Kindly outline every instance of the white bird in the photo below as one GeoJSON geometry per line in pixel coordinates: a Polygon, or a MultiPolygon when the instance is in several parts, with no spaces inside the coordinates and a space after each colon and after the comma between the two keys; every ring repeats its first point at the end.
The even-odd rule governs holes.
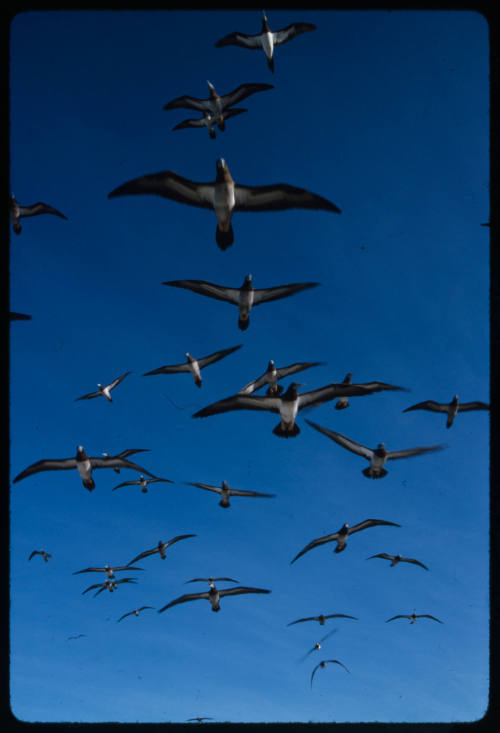
{"type": "Polygon", "coordinates": [[[129,371],[124,374],[113,380],[112,382],[105,386],[99,383],[97,384],[98,390],[91,393],[86,394],[74,400],[77,401],[87,399],[91,399],[100,396],[104,396],[108,401],[112,402],[110,392],[124,380],[131,372],[129,371]]]}
{"type": "Polygon", "coordinates": [[[185,353],[187,361],[183,363],[175,365],[166,365],[153,370],[144,374],[143,376],[155,375],[158,374],[191,373],[197,386],[201,387],[202,383],[201,370],[207,366],[216,362],[241,348],[242,344],[219,351],[199,359],[196,359],[187,352],[185,353]]]}

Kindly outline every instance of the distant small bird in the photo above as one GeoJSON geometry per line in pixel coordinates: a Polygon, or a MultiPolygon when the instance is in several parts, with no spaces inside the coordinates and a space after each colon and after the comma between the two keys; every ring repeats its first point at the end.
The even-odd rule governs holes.
{"type": "MultiPolygon", "coordinates": [[[[364,383],[358,383],[358,386],[368,387],[373,392],[386,391],[410,391],[405,388],[377,381],[364,383]]],[[[338,410],[347,408],[349,404],[347,398],[341,396],[334,406],[338,410]]],[[[352,373],[348,373],[341,384],[352,384],[352,373]]]]}
{"type": "Polygon", "coordinates": [[[32,320],[32,316],[16,312],[9,312],[9,319],[10,321],[19,320],[32,320]]]}
{"type": "Polygon", "coordinates": [[[419,409],[443,413],[447,414],[447,420],[446,427],[450,428],[458,412],[464,412],[476,410],[490,410],[490,404],[478,401],[466,403],[459,403],[458,395],[455,395],[450,403],[440,403],[430,400],[418,403],[404,410],[406,412],[419,409]]]}
{"type": "Polygon", "coordinates": [[[224,250],[233,244],[234,235],[231,223],[232,214],[236,211],[264,211],[300,208],[305,209],[322,209],[340,214],[340,209],[330,201],[307,190],[282,183],[260,186],[245,186],[234,183],[224,158],[219,158],[216,163],[217,173],[215,182],[199,183],[183,177],[172,171],[165,171],[145,175],[127,182],[121,185],[108,194],[108,199],[123,195],[154,194],[189,205],[214,210],[217,218],[216,241],[220,249],[224,250]]]}
{"type": "Polygon", "coordinates": [[[31,553],[28,559],[29,560],[31,560],[34,555],[38,554],[42,555],[45,562],[48,562],[48,558],[53,558],[52,554],[46,552],[43,549],[39,551],[36,550],[31,553]]]}
{"type": "Polygon", "coordinates": [[[185,534],[174,537],[170,540],[166,542],[159,541],[157,547],[145,551],[141,553],[136,557],[130,561],[129,565],[133,565],[137,561],[143,558],[154,554],[159,553],[161,558],[164,559],[166,558],[166,549],[173,544],[181,540],[192,537],[197,536],[194,534],[185,534]]]}
{"type": "Polygon", "coordinates": [[[162,282],[166,285],[187,289],[199,294],[230,303],[237,306],[239,310],[238,327],[242,330],[246,330],[250,322],[249,316],[252,308],[263,303],[291,296],[303,290],[315,287],[321,283],[314,282],[296,283],[283,285],[262,289],[254,289],[252,282],[252,275],[248,274],[240,288],[232,288],[201,280],[181,280],[162,282]]]}
{"type": "Polygon", "coordinates": [[[220,610],[220,599],[226,596],[253,593],[267,594],[272,591],[258,588],[246,587],[235,587],[227,589],[217,589],[214,583],[211,583],[209,591],[205,592],[190,594],[186,594],[178,598],[167,604],[158,611],[160,613],[173,606],[182,603],[199,599],[208,599],[211,605],[211,610],[216,612],[220,610]]]}
{"type": "Polygon", "coordinates": [[[192,416],[198,418],[240,409],[249,410],[263,410],[278,413],[281,419],[280,423],[271,431],[279,437],[288,438],[297,436],[301,431],[295,421],[297,413],[303,408],[323,403],[342,395],[364,395],[371,394],[367,388],[348,385],[330,384],[318,389],[299,394],[297,390],[301,383],[292,382],[284,394],[275,396],[262,396],[239,394],[223,399],[204,408],[192,416]]]}
{"type": "Polygon", "coordinates": [[[124,486],[135,485],[140,485],[142,493],[147,493],[147,484],[152,483],[158,482],[162,482],[175,483],[168,479],[164,478],[160,478],[156,477],[147,479],[142,475],[141,475],[138,480],[130,481],[126,481],[121,483],[112,489],[114,491],[119,488],[124,486]]]}
{"type": "Polygon", "coordinates": [[[269,27],[267,18],[263,10],[262,15],[263,15],[261,32],[255,35],[249,35],[236,31],[225,36],[215,43],[215,47],[220,47],[230,45],[237,45],[251,50],[262,49],[265,53],[269,69],[274,73],[274,47],[282,44],[305,32],[314,31],[317,27],[313,24],[300,22],[291,24],[281,30],[273,32],[269,27]]]}
{"type": "Polygon", "coordinates": [[[231,578],[225,577],[210,577],[206,578],[196,578],[186,581],[186,583],[199,582],[208,582],[209,585],[213,585],[216,582],[223,581],[230,582],[234,582],[236,583],[240,581],[231,578]]]}
{"type": "Polygon", "coordinates": [[[386,621],[386,623],[395,619],[400,618],[408,618],[411,624],[415,623],[416,619],[424,617],[429,618],[443,624],[443,622],[431,615],[427,614],[422,614],[418,615],[414,613],[410,615],[406,615],[402,614],[392,617],[386,621]]]}
{"type": "Polygon", "coordinates": [[[91,393],[86,394],[80,397],[75,399],[75,401],[90,399],[100,396],[104,396],[108,401],[112,402],[110,392],[124,380],[131,372],[129,371],[115,379],[109,384],[106,387],[99,383],[97,384],[98,390],[91,393]]]}
{"type": "Polygon", "coordinates": [[[210,139],[215,139],[216,135],[214,127],[218,125],[221,130],[225,130],[225,120],[248,111],[246,108],[234,108],[232,109],[228,109],[218,114],[213,114],[205,110],[203,112],[203,116],[200,118],[189,118],[179,123],[172,128],[174,130],[207,127],[210,139]]]}
{"type": "Polygon", "coordinates": [[[187,361],[181,364],[163,366],[144,374],[144,376],[159,374],[171,374],[176,373],[191,372],[195,382],[199,388],[202,384],[201,369],[224,358],[235,351],[241,348],[242,344],[216,352],[208,356],[198,359],[193,358],[187,351],[186,354],[187,361]]]}
{"type": "Polygon", "coordinates": [[[67,217],[54,208],[42,202],[38,202],[30,206],[21,206],[16,200],[13,194],[11,194],[9,200],[9,215],[12,221],[15,234],[20,234],[22,229],[19,219],[47,213],[52,214],[67,220],[67,217]]]}
{"type": "Polygon", "coordinates": [[[213,718],[211,717],[204,716],[202,717],[195,717],[187,719],[188,723],[190,721],[195,721],[199,723],[200,723],[205,720],[213,720],[213,718]]]}
{"type": "Polygon", "coordinates": [[[337,545],[334,552],[338,553],[344,550],[346,546],[348,536],[364,529],[380,525],[395,526],[400,528],[401,525],[388,521],[379,519],[367,519],[351,527],[346,523],[336,532],[313,540],[297,554],[291,562],[291,564],[297,560],[301,556],[313,548],[332,541],[336,541],[337,545]]]}
{"type": "Polygon", "coordinates": [[[275,494],[260,493],[255,491],[239,490],[230,488],[224,479],[221,487],[214,486],[203,483],[188,482],[188,485],[194,486],[199,488],[217,493],[222,496],[219,504],[221,507],[226,508],[230,507],[229,497],[232,496],[251,497],[270,498],[275,498],[275,494]]]}
{"type": "Polygon", "coordinates": [[[325,667],[327,663],[336,663],[343,667],[348,673],[349,671],[345,665],[338,660],[332,659],[327,659],[329,660],[324,660],[319,663],[313,670],[311,676],[311,689],[312,687],[313,680],[316,672],[319,668],[323,668],[325,667]]]}
{"type": "Polygon", "coordinates": [[[135,615],[137,618],[139,615],[140,611],[148,609],[153,609],[153,607],[149,606],[146,605],[125,614],[119,618],[117,622],[119,622],[125,618],[126,617],[131,615],[135,615]]]}
{"type": "Polygon", "coordinates": [[[73,640],[84,637],[87,635],[85,634],[80,634],[72,636],[71,636],[66,639],[68,640],[73,640]]]}
{"type": "Polygon", "coordinates": [[[89,572],[105,572],[108,578],[113,578],[115,577],[114,573],[119,571],[128,570],[143,570],[142,568],[134,567],[130,564],[125,566],[116,566],[112,567],[106,564],[104,567],[91,567],[78,571],[77,571],[72,574],[79,574],[89,572]]]}
{"type": "MultiPolygon", "coordinates": [[[[167,110],[177,108],[185,108],[198,110],[202,112],[207,112],[215,116],[220,116],[230,107],[255,93],[267,90],[273,89],[274,85],[259,83],[249,83],[241,84],[231,92],[225,95],[218,95],[213,84],[207,80],[210,95],[208,99],[200,99],[186,95],[176,98],[165,105],[162,109],[167,110]]],[[[220,131],[224,131],[224,126],[223,121],[218,123],[220,131]]]]}
{"type": "MultiPolygon", "coordinates": [[[[95,488],[95,483],[92,477],[92,470],[99,468],[112,468],[116,467],[129,468],[143,472],[150,476],[153,476],[149,472],[136,464],[122,457],[124,452],[115,456],[97,457],[91,457],[86,454],[84,448],[80,444],[77,448],[77,456],[73,458],[57,459],[43,459],[31,465],[15,477],[12,482],[16,482],[26,477],[38,472],[50,470],[64,470],[76,468],[80,474],[84,487],[91,491],[95,488]]],[[[127,452],[136,452],[131,449],[127,452]]]]}
{"type": "Polygon", "coordinates": [[[405,458],[436,451],[443,449],[445,445],[439,445],[406,449],[391,452],[387,451],[384,443],[379,443],[376,449],[371,449],[364,446],[341,434],[320,426],[306,419],[306,422],[314,428],[328,437],[338,444],[350,451],[365,458],[370,462],[370,466],[361,471],[366,477],[376,479],[384,477],[389,472],[383,468],[387,460],[405,458]]]}
{"type": "Polygon", "coordinates": [[[317,642],[315,644],[299,661],[304,661],[309,655],[315,651],[319,650],[322,648],[321,644],[328,638],[333,634],[337,632],[337,629],[334,629],[325,635],[317,642]]]}
{"type": "Polygon", "coordinates": [[[320,625],[324,625],[326,620],[330,618],[348,618],[358,620],[357,617],[355,617],[348,615],[336,613],[337,614],[333,614],[325,615],[321,614],[318,616],[301,618],[287,624],[287,626],[293,625],[298,623],[310,621],[318,621],[320,625]]]}
{"type": "Polygon", "coordinates": [[[489,227],[491,226],[489,221],[482,223],[481,226],[489,227]]]}
{"type": "Polygon", "coordinates": [[[92,585],[82,592],[82,595],[86,593],[90,590],[96,588],[100,589],[95,593],[93,597],[95,597],[99,594],[104,590],[107,589],[112,592],[116,589],[118,584],[125,583],[136,583],[136,578],[125,578],[118,580],[111,580],[107,579],[105,582],[92,585]]]}
{"type": "Polygon", "coordinates": [[[277,384],[278,381],[290,375],[315,366],[324,365],[326,362],[305,362],[297,363],[284,367],[276,368],[274,360],[269,360],[266,371],[259,377],[246,385],[237,394],[251,394],[267,384],[268,388],[266,392],[266,396],[274,396],[279,395],[283,392],[283,387],[277,384]]]}
{"type": "Polygon", "coordinates": [[[386,559],[391,561],[390,567],[393,567],[400,562],[406,562],[418,565],[427,570],[429,568],[421,562],[415,559],[402,557],[400,554],[396,555],[392,555],[385,553],[380,553],[371,556],[365,559],[380,558],[386,559]]]}

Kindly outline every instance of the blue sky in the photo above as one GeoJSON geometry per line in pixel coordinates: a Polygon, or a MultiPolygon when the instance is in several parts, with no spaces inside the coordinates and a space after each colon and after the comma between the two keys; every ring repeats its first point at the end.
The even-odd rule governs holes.
{"type": "Polygon", "coordinates": [[[484,411],[459,415],[448,432],[443,415],[401,410],[421,400],[489,400],[489,228],[489,144],[488,25],[474,12],[268,11],[273,31],[300,20],[318,28],[276,49],[273,76],[263,54],[234,47],[214,48],[215,41],[234,30],[257,34],[262,18],[257,10],[194,12],[28,12],[13,18],[10,41],[11,190],[23,206],[42,200],[66,214],[68,222],[48,215],[24,220],[21,236],[10,235],[10,310],[31,314],[33,321],[11,323],[10,386],[11,476],[38,460],[73,456],[79,443],[92,456],[148,447],[136,462],[175,483],[111,490],[117,483],[137,477],[133,471],[95,471],[96,491],[86,492],[76,471],[39,473],[11,486],[11,636],[10,703],[14,715],[24,721],[181,722],[198,715],[231,722],[441,722],[477,720],[488,704],[489,416],[484,411]],[[115,187],[142,174],[171,170],[195,181],[213,181],[218,157],[224,157],[236,182],[255,186],[283,182],[311,190],[338,204],[343,213],[299,210],[234,214],[235,245],[223,253],[215,246],[215,214],[153,196],[106,198],[115,187]],[[274,437],[275,414],[240,411],[193,421],[196,410],[233,393],[261,374],[271,357],[279,367],[303,360],[328,363],[297,375],[307,391],[341,379],[351,370],[355,382],[382,380],[412,390],[352,399],[349,409],[336,412],[331,401],[299,416],[300,435],[292,441],[274,437]],[[168,279],[201,279],[236,287],[252,272],[255,288],[313,280],[323,285],[252,311],[249,330],[239,332],[235,307],[161,284],[168,279]],[[211,141],[206,130],[171,130],[193,111],[161,109],[169,100],[185,94],[206,99],[208,78],[222,95],[247,82],[272,83],[276,88],[240,102],[249,111],[228,121],[226,130],[211,141]],[[390,464],[384,481],[371,482],[360,473],[366,463],[307,426],[304,417],[371,447],[382,441],[391,449],[447,443],[444,451],[390,464]],[[115,622],[124,613],[144,604],[159,608],[189,590],[188,578],[226,575],[272,594],[223,598],[217,615],[204,600],[115,622]],[[72,575],[88,565],[123,564],[144,550],[184,532],[198,535],[138,564],[137,585],[121,585],[114,594],[81,595],[101,574],[72,575]],[[201,390],[188,375],[141,376],[145,371],[243,343],[243,348],[204,371],[201,390]],[[356,533],[339,556],[330,543],[289,562],[309,541],[372,516],[401,524],[356,533]],[[224,478],[231,487],[277,494],[275,499],[234,499],[229,510],[220,509],[217,497],[183,482],[221,483],[224,478]],[[113,392],[114,402],[73,400],[129,370],[133,373],[113,392]],[[321,613],[346,613],[360,618],[289,626],[290,620],[321,613]],[[378,551],[418,558],[431,569],[370,559],[378,551]],[[428,620],[384,622],[392,615],[413,612],[437,615],[443,625],[428,620]],[[351,673],[331,664],[310,682],[312,668],[323,658],[339,658],[351,673]],[[338,630],[304,662],[297,661],[322,635],[338,630]],[[54,555],[48,564],[28,554],[41,547],[54,555]]]}

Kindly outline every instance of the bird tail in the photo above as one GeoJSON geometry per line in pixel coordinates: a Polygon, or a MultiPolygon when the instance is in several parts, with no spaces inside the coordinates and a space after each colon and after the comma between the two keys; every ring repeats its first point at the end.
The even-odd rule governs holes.
{"type": "Polygon", "coordinates": [[[211,139],[215,139],[216,138],[216,134],[214,129],[212,128],[214,127],[210,127],[209,130],[209,135],[211,139]]]}
{"type": "Polygon", "coordinates": [[[202,381],[201,377],[200,377],[196,375],[194,378],[194,380],[197,386],[200,387],[202,386],[202,381]]]}
{"type": "Polygon", "coordinates": [[[216,612],[220,611],[220,605],[218,604],[217,606],[213,607],[212,606],[212,611],[216,612]]]}
{"type": "Polygon", "coordinates": [[[287,438],[295,437],[300,433],[300,429],[294,421],[292,428],[288,430],[284,430],[281,421],[273,430],[272,432],[279,437],[287,438]]]}
{"type": "Polygon", "coordinates": [[[249,316],[242,318],[240,315],[238,322],[238,327],[242,330],[247,330],[248,327],[250,322],[249,316]]]}
{"type": "Polygon", "coordinates": [[[343,545],[337,545],[337,546],[334,551],[336,553],[342,552],[346,548],[346,544],[341,544],[343,545]]]}
{"type": "Polygon", "coordinates": [[[230,223],[227,231],[222,231],[218,226],[216,232],[216,241],[219,248],[224,251],[233,244],[234,239],[234,235],[232,226],[230,223]]]}
{"type": "Polygon", "coordinates": [[[376,479],[384,477],[388,472],[386,469],[382,468],[378,469],[375,473],[371,467],[369,467],[364,469],[363,468],[362,472],[366,477],[376,479]]]}
{"type": "Polygon", "coordinates": [[[229,502],[225,502],[221,500],[219,503],[220,506],[224,508],[228,508],[230,506],[229,502]]]}
{"type": "Polygon", "coordinates": [[[83,483],[84,487],[90,491],[93,491],[91,490],[95,489],[95,483],[93,479],[91,478],[89,479],[83,479],[83,483]]]}
{"type": "Polygon", "coordinates": [[[335,409],[339,410],[344,409],[348,407],[349,403],[347,399],[342,398],[337,401],[335,405],[335,409]]]}
{"type": "Polygon", "coordinates": [[[22,229],[22,228],[19,222],[18,221],[14,221],[13,224],[13,228],[15,233],[18,235],[21,233],[22,229]]]}
{"type": "Polygon", "coordinates": [[[450,428],[452,425],[454,420],[454,416],[450,417],[448,417],[446,425],[446,428],[450,428]]]}
{"type": "Polygon", "coordinates": [[[274,72],[274,58],[272,57],[267,59],[269,69],[270,69],[273,74],[274,72]]]}
{"type": "Polygon", "coordinates": [[[275,396],[280,395],[283,391],[283,386],[279,385],[277,385],[274,387],[269,386],[266,392],[266,396],[275,396]]]}
{"type": "Polygon", "coordinates": [[[219,122],[218,121],[218,126],[220,130],[221,131],[225,131],[226,127],[224,118],[221,118],[219,122]]]}

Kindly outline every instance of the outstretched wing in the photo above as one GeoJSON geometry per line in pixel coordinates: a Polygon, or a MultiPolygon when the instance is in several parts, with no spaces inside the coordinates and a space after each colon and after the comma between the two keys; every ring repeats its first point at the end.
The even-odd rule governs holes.
{"type": "Polygon", "coordinates": [[[118,456],[96,457],[91,457],[90,459],[91,465],[93,469],[102,468],[112,468],[116,467],[125,468],[129,468],[146,474],[151,477],[155,476],[139,465],[117,455],[118,456]]]}
{"type": "Polygon", "coordinates": [[[387,458],[388,460],[393,459],[405,458],[423,454],[425,453],[438,451],[443,449],[446,445],[434,445],[436,446],[420,447],[391,452],[388,453],[387,458]]]}
{"type": "Polygon", "coordinates": [[[67,217],[53,207],[42,202],[38,202],[28,207],[19,206],[20,217],[28,217],[41,214],[52,214],[67,220],[67,217]]]}
{"type": "Polygon", "coordinates": [[[187,108],[202,111],[211,109],[210,100],[208,99],[200,99],[188,95],[184,95],[172,100],[163,106],[164,110],[179,108],[187,108]]]}
{"type": "Polygon", "coordinates": [[[208,356],[198,359],[198,364],[201,369],[211,364],[216,362],[232,353],[237,350],[241,348],[242,344],[232,347],[222,350],[216,352],[208,356]]]}
{"type": "Polygon", "coordinates": [[[120,376],[114,380],[108,385],[108,389],[111,390],[113,389],[125,379],[132,372],[128,371],[127,372],[120,376]]]}
{"type": "Polygon", "coordinates": [[[250,593],[267,594],[272,591],[264,589],[259,588],[249,587],[232,587],[234,588],[223,589],[218,591],[220,597],[232,595],[246,594],[250,593]]]}
{"type": "Polygon", "coordinates": [[[373,454],[372,450],[352,440],[341,434],[316,424],[306,418],[306,422],[314,428],[328,437],[341,446],[356,454],[364,457],[370,461],[373,454]]]}
{"type": "Polygon", "coordinates": [[[424,617],[429,618],[438,622],[442,624],[443,622],[438,619],[435,617],[431,615],[427,614],[421,614],[417,617],[424,617]]]}
{"type": "Polygon", "coordinates": [[[295,363],[286,367],[282,367],[277,369],[277,378],[280,379],[303,370],[316,366],[325,365],[325,362],[305,362],[303,363],[295,363]]]}
{"type": "Polygon", "coordinates": [[[201,599],[209,599],[209,591],[206,592],[197,593],[191,594],[185,594],[167,604],[157,612],[160,613],[173,606],[178,604],[183,603],[194,600],[201,599]]]}
{"type": "Polygon", "coordinates": [[[389,521],[378,519],[367,519],[353,526],[348,528],[348,533],[349,535],[367,528],[380,525],[401,527],[401,525],[389,521]]]}
{"type": "Polygon", "coordinates": [[[88,393],[80,397],[75,399],[75,401],[90,399],[100,396],[103,393],[99,390],[98,390],[91,393],[88,393]]]}
{"type": "Polygon", "coordinates": [[[121,487],[131,485],[139,485],[141,481],[137,480],[135,481],[126,481],[121,483],[112,489],[113,491],[121,487]]]}
{"type": "Polygon", "coordinates": [[[421,409],[435,412],[448,413],[449,404],[444,404],[431,400],[428,400],[421,402],[407,408],[402,412],[406,412],[419,409],[421,409]]]}
{"type": "Polygon", "coordinates": [[[166,547],[170,547],[170,546],[179,541],[187,538],[194,537],[197,535],[195,534],[183,534],[173,538],[167,542],[165,544],[166,547]]]}
{"type": "Polygon", "coordinates": [[[293,559],[290,564],[294,563],[298,558],[310,550],[314,548],[324,544],[338,539],[338,532],[337,532],[313,540],[298,553],[293,559]]]}
{"type": "Polygon", "coordinates": [[[316,30],[316,25],[308,23],[293,23],[282,29],[273,33],[274,41],[274,45],[280,45],[292,39],[296,36],[303,33],[316,30]]]}
{"type": "Polygon", "coordinates": [[[156,547],[151,549],[150,550],[144,551],[137,556],[132,560],[129,563],[129,565],[132,565],[137,561],[141,559],[156,553],[159,552],[159,549],[160,548],[156,547]]]}
{"type": "Polygon", "coordinates": [[[239,85],[236,89],[229,93],[221,96],[221,102],[224,107],[229,107],[257,92],[273,89],[274,85],[259,83],[247,83],[239,85]]]}
{"type": "Polygon", "coordinates": [[[197,183],[181,176],[172,171],[164,171],[157,173],[144,175],[121,185],[108,194],[108,199],[124,195],[147,194],[154,194],[183,203],[204,208],[213,208],[214,183],[197,183]]]}
{"type": "Polygon", "coordinates": [[[418,565],[427,570],[428,570],[428,567],[426,565],[419,561],[415,559],[411,558],[403,558],[405,557],[401,558],[402,561],[418,565]]]}
{"type": "Polygon", "coordinates": [[[289,284],[263,289],[255,289],[253,296],[253,306],[290,296],[303,290],[318,286],[321,283],[313,282],[309,282],[305,283],[297,283],[289,284]]]}
{"type": "Polygon", "coordinates": [[[203,483],[191,482],[187,482],[188,484],[199,488],[202,489],[214,492],[220,494],[222,493],[222,489],[218,487],[210,485],[203,483]]]}
{"type": "Polygon", "coordinates": [[[261,410],[279,413],[280,411],[281,400],[276,397],[268,397],[249,395],[238,394],[214,403],[204,408],[193,415],[193,417],[205,417],[210,415],[222,413],[234,410],[244,409],[253,410],[261,410]]]}
{"type": "Polygon", "coordinates": [[[238,45],[253,50],[258,49],[262,47],[261,38],[261,34],[248,35],[240,32],[233,32],[223,37],[215,43],[215,47],[221,47],[229,45],[238,45]]]}
{"type": "Polygon", "coordinates": [[[161,284],[187,289],[199,294],[238,305],[240,291],[239,289],[222,286],[207,281],[199,280],[177,280],[164,282],[161,284]]]}
{"type": "Polygon", "coordinates": [[[393,617],[392,617],[385,622],[388,622],[398,618],[406,618],[410,619],[412,617],[409,615],[405,615],[399,614],[401,615],[396,615],[393,617]]]}
{"type": "Polygon", "coordinates": [[[76,468],[76,458],[68,458],[66,459],[45,459],[37,462],[28,467],[13,479],[13,483],[19,481],[28,476],[38,472],[52,470],[64,470],[76,468]]]}
{"type": "Polygon", "coordinates": [[[320,209],[337,213],[342,212],[334,203],[310,191],[283,183],[264,186],[246,186],[235,184],[235,210],[244,211],[266,211],[298,208],[307,209],[320,209]]]}
{"type": "Polygon", "coordinates": [[[393,561],[394,557],[386,553],[380,553],[371,556],[365,559],[381,558],[389,560],[393,561]]]}
{"type": "Polygon", "coordinates": [[[490,410],[490,404],[478,401],[475,401],[467,403],[459,403],[458,410],[459,412],[463,412],[475,410],[490,410]]]}
{"type": "Polygon", "coordinates": [[[229,494],[232,496],[260,497],[267,497],[272,498],[276,496],[275,494],[262,493],[254,491],[250,491],[234,489],[230,489],[229,494]]]}

